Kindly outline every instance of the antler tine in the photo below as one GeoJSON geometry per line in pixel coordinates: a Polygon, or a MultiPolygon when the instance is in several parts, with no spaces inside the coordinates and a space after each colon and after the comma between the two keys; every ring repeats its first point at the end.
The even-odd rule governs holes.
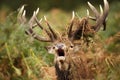
{"type": "Polygon", "coordinates": [[[72,14],[72,18],[71,21],[73,21],[75,17],[75,12],[73,10],[72,14]]]}
{"type": "Polygon", "coordinates": [[[87,15],[89,18],[89,10],[87,8],[87,15]]]}
{"type": "MultiPolygon", "coordinates": [[[[38,24],[36,23],[31,27],[33,28],[37,27],[38,24]]],[[[42,22],[42,18],[37,22],[41,23],[42,22]]]]}
{"type": "Polygon", "coordinates": [[[72,17],[70,25],[68,28],[68,38],[71,38],[72,34],[71,35],[73,25],[73,21],[75,17],[75,14],[73,10],[72,15],[72,17]]]}
{"type": "Polygon", "coordinates": [[[87,8],[87,18],[91,19],[92,20],[96,21],[96,18],[89,15],[89,10],[87,8]]]}
{"type": "MultiPolygon", "coordinates": [[[[33,25],[28,29],[28,32],[26,29],[25,33],[29,35],[34,32],[33,29],[33,28],[37,27],[37,23],[33,25]]],[[[43,21],[42,20],[41,18],[39,22],[43,21]]]]}
{"type": "Polygon", "coordinates": [[[107,17],[109,10],[109,5],[107,0],[104,0],[104,13],[103,13],[105,17],[107,17]]]}
{"type": "Polygon", "coordinates": [[[100,28],[102,24],[104,28],[103,30],[107,29],[106,28],[106,19],[108,15],[109,9],[109,5],[107,0],[104,0],[104,12],[102,12],[102,7],[101,10],[101,14],[96,23],[95,27],[95,31],[98,31],[100,28]]]}
{"type": "MultiPolygon", "coordinates": [[[[33,27],[34,28],[38,25],[43,31],[44,29],[40,24],[40,23],[42,20],[42,18],[39,22],[36,16],[38,14],[39,10],[39,8],[35,11],[34,11],[32,16],[28,22],[29,29],[25,31],[26,34],[31,36],[37,40],[45,42],[51,42],[52,41],[51,38],[50,39],[43,37],[39,36],[38,34],[33,31],[33,27]],[[36,22],[36,23],[35,24],[35,22],[36,22]]],[[[25,11],[26,13],[25,9],[22,15],[23,18],[25,15],[25,11]]],[[[51,37],[47,30],[45,30],[49,37],[50,37],[51,37]]]]}
{"type": "Polygon", "coordinates": [[[94,26],[94,30],[97,32],[100,28],[102,24],[104,27],[103,31],[104,30],[106,29],[106,18],[108,14],[109,10],[109,5],[107,1],[108,0],[104,0],[104,12],[101,5],[100,6],[100,13],[98,13],[97,9],[89,2],[88,1],[88,5],[95,15],[95,19],[91,17],[88,17],[91,19],[96,21],[96,24],[94,26]]]}
{"type": "Polygon", "coordinates": [[[101,5],[99,5],[100,7],[101,16],[103,13],[103,9],[101,5]]]}
{"type": "Polygon", "coordinates": [[[20,8],[17,18],[19,22],[20,20],[20,23],[25,23],[26,21],[26,16],[25,18],[26,11],[24,9],[25,5],[24,5],[20,8]]]}
{"type": "Polygon", "coordinates": [[[36,17],[39,11],[39,8],[37,8],[37,10],[33,12],[33,14],[31,18],[28,23],[31,27],[34,27],[36,25],[35,22],[36,17]]]}
{"type": "MultiPolygon", "coordinates": [[[[47,23],[51,32],[51,33],[43,27],[42,26],[39,22],[36,16],[35,16],[35,21],[39,27],[46,32],[50,39],[51,39],[51,41],[55,41],[55,39],[57,39],[57,36],[48,23],[48,22],[47,23]]],[[[36,15],[39,12],[39,9],[36,10],[36,15]]],[[[47,20],[46,21],[47,21],[47,20]]]]}
{"type": "MultiPolygon", "coordinates": [[[[30,25],[32,28],[33,26],[32,22],[33,24],[34,19],[36,23],[39,27],[40,28],[45,31],[51,40],[52,41],[55,39],[51,36],[53,35],[43,27],[41,25],[39,22],[39,21],[36,16],[38,13],[39,12],[39,8],[35,11],[34,11],[33,15],[29,22],[31,24],[32,24],[32,26],[30,25]]],[[[48,40],[47,39],[47,41],[48,41],[48,40]]]]}
{"type": "Polygon", "coordinates": [[[25,5],[23,5],[20,9],[19,14],[23,13],[25,5]]]}
{"type": "Polygon", "coordinates": [[[51,40],[44,37],[39,36],[38,34],[33,31],[34,30],[30,28],[24,32],[26,33],[26,34],[31,36],[35,39],[39,41],[47,42],[51,42],[51,40]]]}
{"type": "MultiPolygon", "coordinates": [[[[37,15],[39,11],[39,7],[36,11],[34,11],[32,16],[28,22],[29,29],[25,31],[26,34],[31,36],[37,40],[45,42],[49,42],[53,41],[44,37],[39,36],[38,34],[33,31],[33,27],[34,29],[38,24],[35,23],[36,15],[37,15]]],[[[21,23],[25,23],[26,21],[26,16],[25,18],[26,12],[26,10],[24,10],[24,6],[25,8],[24,4],[20,9],[18,15],[18,19],[21,23]]],[[[38,20],[38,23],[42,21],[42,18],[39,22],[38,20]]],[[[27,24],[27,23],[26,22],[26,24],[27,24]]]]}
{"type": "Polygon", "coordinates": [[[96,18],[100,17],[99,16],[99,14],[96,8],[89,2],[88,1],[88,5],[93,12],[96,18]]]}
{"type": "Polygon", "coordinates": [[[26,10],[24,10],[22,16],[22,18],[25,18],[26,12],[26,10]]]}
{"type": "Polygon", "coordinates": [[[28,35],[34,36],[33,35],[34,31],[33,30],[34,26],[33,28],[34,23],[34,19],[36,15],[34,10],[33,14],[28,23],[29,29],[24,32],[28,35]]]}
{"type": "Polygon", "coordinates": [[[47,33],[47,34],[51,40],[52,41],[54,41],[54,37],[53,36],[50,32],[43,27],[42,27],[37,18],[35,18],[35,21],[39,27],[40,28],[47,33]]]}
{"type": "Polygon", "coordinates": [[[47,20],[46,16],[44,16],[45,21],[48,27],[52,34],[55,40],[56,38],[57,40],[57,36],[55,32],[51,27],[47,20]]]}
{"type": "Polygon", "coordinates": [[[103,23],[104,29],[102,30],[106,30],[106,20],[109,10],[109,2],[108,4],[107,0],[104,0],[104,11],[103,15],[105,16],[103,16],[104,22],[103,23]]]}
{"type": "Polygon", "coordinates": [[[29,29],[25,31],[26,34],[31,36],[37,40],[40,41],[47,42],[51,42],[51,40],[44,37],[39,36],[38,34],[33,31],[33,28],[29,28],[29,29]]]}
{"type": "Polygon", "coordinates": [[[36,14],[34,10],[33,14],[28,23],[30,27],[34,26],[32,25],[35,24],[34,18],[35,20],[36,14]]]}

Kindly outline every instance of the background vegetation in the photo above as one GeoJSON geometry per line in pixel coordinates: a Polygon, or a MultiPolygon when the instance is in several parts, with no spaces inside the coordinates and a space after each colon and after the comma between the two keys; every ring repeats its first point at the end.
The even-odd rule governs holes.
{"type": "MultiPolygon", "coordinates": [[[[70,20],[72,11],[74,10],[80,17],[85,16],[86,16],[86,9],[88,8],[87,3],[86,5],[87,0],[82,0],[84,1],[78,0],[43,0],[29,0],[31,1],[25,0],[1,0],[0,3],[0,80],[41,80],[41,79],[45,80],[49,80],[50,79],[49,77],[51,76],[47,76],[43,78],[43,70],[42,66],[46,67],[54,65],[53,64],[53,55],[48,54],[44,48],[44,46],[48,44],[46,43],[38,42],[29,36],[25,35],[24,30],[25,32],[26,26],[18,23],[17,20],[17,12],[21,6],[25,4],[26,5],[25,9],[27,10],[27,16],[28,20],[31,15],[32,15],[33,11],[37,9],[37,7],[40,7],[40,13],[38,16],[39,19],[46,15],[50,23],[53,27],[54,29],[59,30],[64,30],[65,28],[68,24],[70,20]]],[[[107,26],[107,30],[105,31],[100,30],[98,34],[99,34],[103,43],[106,54],[112,54],[119,55],[120,53],[120,1],[118,0],[108,0],[110,3],[110,10],[108,18],[107,26]]],[[[98,4],[103,4],[103,0],[88,0],[92,3],[97,7],[99,7],[98,4]]],[[[45,26],[44,20],[42,23],[45,26]]],[[[96,79],[99,80],[103,80],[101,79],[96,79]]]]}

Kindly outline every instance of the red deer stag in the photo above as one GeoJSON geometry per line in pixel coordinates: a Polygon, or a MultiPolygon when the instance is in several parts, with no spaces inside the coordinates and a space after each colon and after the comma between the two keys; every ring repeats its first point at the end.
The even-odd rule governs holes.
{"type": "MultiPolygon", "coordinates": [[[[85,64],[86,62],[82,59],[77,57],[80,57],[77,55],[76,54],[77,51],[81,51],[76,47],[79,47],[80,44],[79,41],[82,37],[86,40],[87,40],[87,37],[91,35],[90,34],[94,35],[99,29],[100,31],[101,26],[103,26],[103,30],[107,29],[106,28],[106,19],[108,15],[109,9],[109,5],[107,1],[108,0],[104,0],[104,11],[100,5],[100,14],[98,11],[89,1],[88,4],[88,5],[95,16],[96,17],[93,17],[89,15],[89,11],[87,9],[87,16],[83,18],[78,20],[78,23],[77,28],[73,29],[75,26],[75,16],[74,12],[73,12],[71,21],[67,31],[62,35],[58,34],[55,30],[54,31],[48,22],[45,16],[44,18],[46,23],[48,27],[48,29],[47,29],[41,25],[41,20],[39,21],[36,16],[37,16],[38,12],[39,12],[39,8],[35,11],[34,11],[33,15],[29,21],[28,22],[29,29],[25,31],[26,34],[31,36],[35,39],[42,42],[50,42],[51,44],[51,45],[46,47],[49,53],[53,53],[55,55],[54,60],[57,77],[57,80],[76,80],[85,79],[83,80],[90,79],[88,80],[94,79],[94,75],[90,69],[89,71],[89,66],[87,70],[86,68],[87,68],[85,64]],[[45,32],[48,37],[41,36],[39,35],[33,30],[36,27],[38,27],[45,32]],[[90,20],[95,21],[95,23],[93,25],[89,23],[90,20]]],[[[27,12],[24,10],[24,6],[20,9],[19,16],[20,16],[19,19],[20,20],[23,22],[26,22],[25,13],[27,12]]]]}

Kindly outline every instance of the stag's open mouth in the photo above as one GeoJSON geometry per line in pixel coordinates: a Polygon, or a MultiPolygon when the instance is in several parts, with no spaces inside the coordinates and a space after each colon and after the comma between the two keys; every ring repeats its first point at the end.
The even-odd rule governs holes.
{"type": "Polygon", "coordinates": [[[59,48],[57,51],[58,56],[65,56],[65,53],[63,49],[59,48]]]}

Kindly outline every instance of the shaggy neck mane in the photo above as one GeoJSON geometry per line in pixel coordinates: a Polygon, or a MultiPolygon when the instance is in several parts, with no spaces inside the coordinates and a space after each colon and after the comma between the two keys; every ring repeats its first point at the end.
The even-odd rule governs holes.
{"type": "Polygon", "coordinates": [[[71,80],[69,79],[70,75],[70,66],[71,68],[70,64],[69,67],[67,70],[60,70],[58,64],[56,62],[55,66],[57,78],[57,80],[71,80]]]}

